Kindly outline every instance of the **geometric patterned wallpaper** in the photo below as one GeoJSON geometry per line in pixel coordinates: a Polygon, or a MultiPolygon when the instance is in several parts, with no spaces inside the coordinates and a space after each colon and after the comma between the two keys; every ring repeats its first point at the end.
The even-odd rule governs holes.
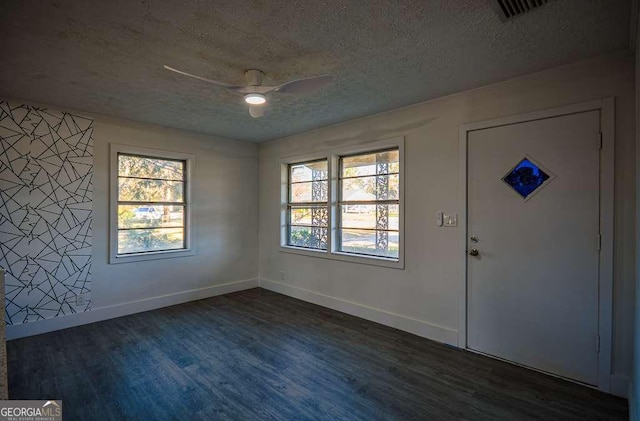
{"type": "Polygon", "coordinates": [[[89,297],[91,282],[93,139],[93,120],[50,109],[0,101],[0,266],[5,269],[6,313],[7,324],[21,324],[89,310],[91,306],[89,297]],[[87,299],[81,307],[77,305],[76,294],[86,294],[87,299]]]}

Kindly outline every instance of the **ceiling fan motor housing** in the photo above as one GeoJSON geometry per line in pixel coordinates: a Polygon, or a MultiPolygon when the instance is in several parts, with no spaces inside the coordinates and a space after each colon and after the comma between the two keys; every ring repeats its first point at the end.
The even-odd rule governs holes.
{"type": "Polygon", "coordinates": [[[245,77],[249,86],[260,86],[262,85],[263,77],[264,73],[260,70],[256,69],[249,69],[245,71],[245,77]]]}

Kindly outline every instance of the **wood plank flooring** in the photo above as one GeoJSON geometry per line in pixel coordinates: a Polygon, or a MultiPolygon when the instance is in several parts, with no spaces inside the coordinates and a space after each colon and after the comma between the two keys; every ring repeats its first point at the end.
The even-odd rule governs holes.
{"type": "Polygon", "coordinates": [[[461,420],[627,420],[627,401],[591,389],[482,356],[456,349],[390,328],[261,289],[260,288],[8,342],[10,399],[63,399],[64,420],[296,420],[319,419],[361,420],[386,419],[461,420]]]}

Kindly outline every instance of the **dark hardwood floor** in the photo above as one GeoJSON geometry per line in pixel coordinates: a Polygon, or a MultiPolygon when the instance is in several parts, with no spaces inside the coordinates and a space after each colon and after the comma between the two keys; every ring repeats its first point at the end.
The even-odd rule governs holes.
{"type": "Polygon", "coordinates": [[[264,419],[295,420],[318,419],[525,420],[627,420],[627,401],[591,389],[482,356],[456,349],[390,328],[261,289],[246,291],[8,342],[9,370],[9,393],[11,399],[63,399],[64,420],[165,420],[264,419]]]}

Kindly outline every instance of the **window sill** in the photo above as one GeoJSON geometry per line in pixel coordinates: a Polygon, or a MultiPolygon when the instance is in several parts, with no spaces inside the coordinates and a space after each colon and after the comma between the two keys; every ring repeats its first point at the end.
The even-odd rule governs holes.
{"type": "Polygon", "coordinates": [[[191,256],[195,255],[195,250],[191,249],[179,249],[181,250],[176,250],[153,252],[148,252],[136,254],[122,255],[111,255],[109,264],[115,264],[137,262],[151,260],[155,260],[191,256]]]}
{"type": "Polygon", "coordinates": [[[404,270],[404,262],[401,258],[399,259],[386,258],[382,257],[356,255],[337,251],[331,252],[323,250],[306,249],[292,246],[280,245],[280,252],[301,255],[311,257],[317,257],[326,259],[346,262],[360,264],[376,266],[404,270]]]}

